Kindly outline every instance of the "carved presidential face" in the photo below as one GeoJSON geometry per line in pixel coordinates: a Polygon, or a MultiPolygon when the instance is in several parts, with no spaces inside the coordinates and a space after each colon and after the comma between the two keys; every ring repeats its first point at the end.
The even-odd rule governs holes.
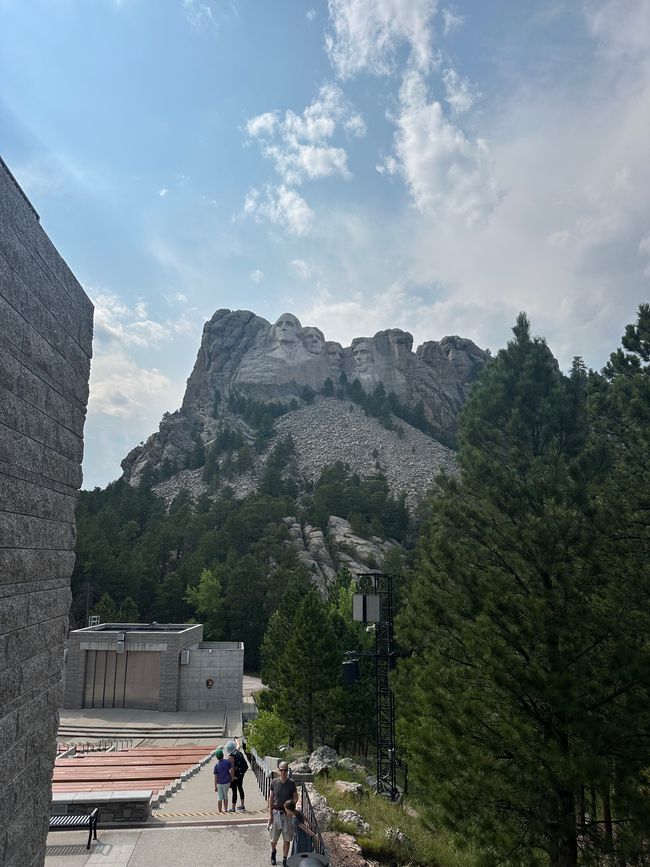
{"type": "Polygon", "coordinates": [[[296,344],[299,338],[300,324],[299,320],[293,314],[285,313],[280,316],[273,327],[273,335],[278,342],[286,346],[290,346],[296,344]]]}
{"type": "Polygon", "coordinates": [[[400,329],[391,329],[388,333],[388,337],[389,343],[398,346],[403,346],[410,351],[413,343],[413,339],[411,334],[400,329]]]}
{"type": "Polygon", "coordinates": [[[339,372],[342,368],[342,348],[337,342],[328,341],[326,344],[327,357],[329,365],[335,372],[339,372]]]}
{"type": "Polygon", "coordinates": [[[371,348],[367,342],[361,342],[353,346],[352,351],[357,370],[358,372],[363,373],[368,372],[372,364],[373,357],[371,348]]]}
{"type": "Polygon", "coordinates": [[[322,355],[325,344],[323,332],[319,329],[315,327],[305,327],[302,331],[302,341],[306,350],[312,354],[317,355],[322,355]]]}

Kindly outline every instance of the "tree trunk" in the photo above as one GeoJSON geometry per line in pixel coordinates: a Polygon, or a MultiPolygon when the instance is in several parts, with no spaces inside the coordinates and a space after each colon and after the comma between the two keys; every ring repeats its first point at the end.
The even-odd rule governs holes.
{"type": "Polygon", "coordinates": [[[310,755],[314,750],[314,728],[313,705],[313,697],[310,691],[307,698],[307,711],[306,730],[307,748],[310,755]]]}
{"type": "Polygon", "coordinates": [[[595,786],[591,785],[590,788],[590,805],[591,821],[593,822],[597,821],[597,802],[596,791],[595,786]]]}
{"type": "Polygon", "coordinates": [[[552,827],[549,851],[549,859],[551,867],[576,867],[578,860],[578,854],[575,799],[574,792],[570,789],[557,790],[555,810],[556,814],[552,827]]]}
{"type": "Polygon", "coordinates": [[[608,852],[614,852],[613,830],[610,788],[606,786],[603,792],[603,807],[604,819],[605,841],[608,852]]]}

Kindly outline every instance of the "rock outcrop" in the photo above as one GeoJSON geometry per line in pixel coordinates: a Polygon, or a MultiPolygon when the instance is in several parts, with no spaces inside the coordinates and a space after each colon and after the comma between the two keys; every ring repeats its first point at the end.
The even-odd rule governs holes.
{"type": "MultiPolygon", "coordinates": [[[[469,340],[455,336],[427,342],[413,351],[413,337],[400,329],[381,330],[372,337],[355,338],[349,348],[327,339],[321,330],[313,326],[303,327],[295,315],[283,314],[274,325],[251,312],[221,309],[205,324],[195,366],[189,378],[181,409],[164,415],[158,431],[129,454],[122,463],[125,478],[134,485],[148,478],[170,477],[183,470],[200,467],[204,454],[224,425],[239,432],[245,442],[252,442],[256,436],[233,405],[232,399],[290,405],[296,410],[331,381],[330,392],[339,385],[342,373],[349,384],[357,381],[367,395],[382,384],[387,396],[391,391],[399,405],[419,419],[434,435],[450,442],[454,438],[458,414],[469,388],[490,356],[469,340]]],[[[350,404],[340,400],[333,414],[343,420],[350,404]]],[[[291,427],[291,412],[275,423],[278,428],[291,427]]],[[[327,452],[335,441],[333,436],[320,441],[327,452]]]]}
{"type": "Polygon", "coordinates": [[[336,768],[338,756],[335,750],[327,745],[320,746],[310,755],[308,764],[313,774],[318,775],[322,773],[328,773],[330,769],[336,768]]]}
{"type": "Polygon", "coordinates": [[[376,861],[367,859],[363,856],[361,848],[352,835],[332,832],[326,832],[323,836],[330,858],[330,864],[339,867],[379,867],[376,861]]]}

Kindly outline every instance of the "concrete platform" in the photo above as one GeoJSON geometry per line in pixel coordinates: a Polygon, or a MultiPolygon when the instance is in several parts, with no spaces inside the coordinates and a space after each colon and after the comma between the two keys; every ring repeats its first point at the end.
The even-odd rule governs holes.
{"type": "Polygon", "coordinates": [[[232,708],[224,706],[218,711],[202,711],[167,713],[146,710],[106,708],[71,709],[61,708],[58,738],[59,743],[74,743],[116,739],[128,739],[133,747],[158,745],[168,747],[188,745],[209,746],[222,739],[241,734],[241,710],[239,705],[232,708]]]}
{"type": "Polygon", "coordinates": [[[61,708],[58,737],[59,743],[94,742],[113,739],[128,739],[131,746],[181,746],[191,744],[207,746],[242,734],[242,718],[252,718],[256,711],[251,695],[264,688],[259,677],[245,674],[243,678],[242,703],[220,705],[215,711],[183,711],[166,713],[148,710],[108,708],[61,708]]]}
{"type": "Polygon", "coordinates": [[[266,827],[245,825],[212,827],[195,825],[191,827],[168,826],[155,829],[131,830],[98,830],[98,840],[93,842],[90,852],[85,847],[88,832],[58,832],[48,834],[45,867],[99,867],[186,867],[258,867],[269,862],[270,846],[266,827]]]}

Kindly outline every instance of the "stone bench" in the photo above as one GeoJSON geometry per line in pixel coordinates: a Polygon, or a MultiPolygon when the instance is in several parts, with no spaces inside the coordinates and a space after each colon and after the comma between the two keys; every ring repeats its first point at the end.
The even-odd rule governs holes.
{"type": "Polygon", "coordinates": [[[86,848],[90,849],[92,838],[97,839],[97,827],[99,812],[96,807],[88,814],[77,814],[55,815],[51,816],[49,822],[49,830],[52,831],[82,829],[88,829],[88,840],[86,848]]]}

